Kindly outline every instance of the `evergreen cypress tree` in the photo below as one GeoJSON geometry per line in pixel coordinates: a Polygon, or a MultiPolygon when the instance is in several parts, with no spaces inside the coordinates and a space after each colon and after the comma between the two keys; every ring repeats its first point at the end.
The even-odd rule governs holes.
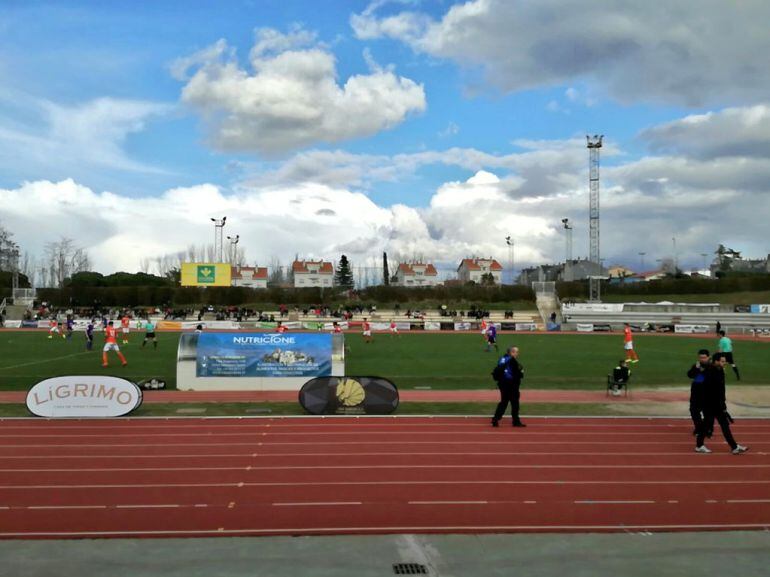
{"type": "Polygon", "coordinates": [[[335,275],[335,285],[344,289],[354,289],[354,281],[349,262],[346,255],[342,255],[339,261],[335,275]]]}
{"type": "Polygon", "coordinates": [[[390,277],[388,264],[387,253],[383,251],[383,285],[388,286],[390,283],[390,277]]]}

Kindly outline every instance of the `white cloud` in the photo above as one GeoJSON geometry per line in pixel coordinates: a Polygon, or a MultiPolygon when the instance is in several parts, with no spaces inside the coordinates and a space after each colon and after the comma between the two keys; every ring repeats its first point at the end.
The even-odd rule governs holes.
{"type": "Polygon", "coordinates": [[[169,105],[146,101],[105,98],[96,99],[74,106],[65,106],[49,101],[34,99],[22,94],[16,94],[6,98],[0,113],[0,163],[14,170],[22,166],[34,167],[36,172],[69,172],[71,166],[114,169],[133,172],[158,173],[164,172],[157,167],[139,162],[129,157],[123,148],[128,135],[142,132],[150,120],[168,114],[173,108],[169,105]]]}
{"type": "Polygon", "coordinates": [[[182,91],[182,101],[200,112],[207,121],[213,145],[225,151],[254,151],[266,154],[279,153],[321,142],[331,143],[369,136],[394,127],[403,122],[409,114],[423,111],[426,107],[425,94],[422,85],[375,65],[369,53],[364,56],[372,67],[370,73],[350,76],[342,85],[338,84],[335,56],[309,32],[297,28],[284,35],[272,29],[257,30],[255,43],[250,54],[250,71],[241,68],[223,40],[189,58],[180,60],[172,67],[176,76],[181,77],[193,71],[182,91]]]}
{"type": "Polygon", "coordinates": [[[770,36],[766,32],[766,22],[770,20],[770,4],[762,0],[748,0],[737,3],[718,0],[701,0],[695,9],[691,0],[674,0],[656,4],[652,11],[648,4],[629,2],[541,0],[534,2],[510,0],[471,0],[452,5],[440,19],[435,20],[423,13],[410,11],[380,17],[373,8],[351,17],[351,26],[360,39],[392,38],[410,45],[415,51],[484,70],[490,83],[510,91],[590,81],[604,88],[611,96],[624,102],[651,101],[691,105],[720,101],[746,102],[765,97],[770,89],[770,36]]]}
{"type": "MultiPolygon", "coordinates": [[[[97,271],[137,270],[141,258],[180,251],[191,244],[209,244],[214,234],[208,218],[228,215],[227,233],[239,234],[249,260],[265,264],[275,255],[287,263],[296,255],[337,259],[344,251],[353,261],[367,261],[385,251],[395,260],[421,256],[451,269],[465,255],[493,256],[507,263],[506,235],[514,236],[517,266],[562,260],[564,247],[561,219],[567,217],[574,223],[574,256],[585,256],[588,251],[588,196],[587,155],[584,138],[559,141],[516,140],[517,153],[495,155],[472,149],[452,149],[392,157],[316,151],[300,154],[262,179],[252,179],[227,192],[211,184],[172,189],[157,197],[133,198],[108,192],[97,192],[71,180],[29,182],[11,190],[0,190],[0,219],[24,249],[40,255],[45,242],[67,235],[89,250],[97,271]],[[382,207],[364,194],[350,190],[349,182],[378,178],[395,180],[435,162],[462,168],[467,177],[438,186],[423,208],[399,204],[382,207]]],[[[604,258],[634,266],[638,261],[637,251],[646,251],[648,261],[672,256],[671,237],[676,236],[680,262],[700,265],[702,252],[711,253],[719,242],[737,248],[749,256],[762,256],[768,251],[762,235],[770,209],[770,157],[726,155],[703,159],[697,144],[714,121],[727,141],[737,140],[743,129],[764,123],[763,109],[721,111],[651,128],[648,132],[662,140],[675,125],[676,156],[656,155],[624,162],[616,144],[609,140],[601,154],[617,158],[601,167],[601,245],[604,258]]]]}
{"type": "Polygon", "coordinates": [[[682,154],[702,159],[711,159],[723,157],[749,157],[770,158],[770,106],[766,104],[758,104],[753,106],[740,108],[728,108],[720,111],[688,116],[678,120],[653,127],[642,132],[641,137],[656,153],[682,154]]]}

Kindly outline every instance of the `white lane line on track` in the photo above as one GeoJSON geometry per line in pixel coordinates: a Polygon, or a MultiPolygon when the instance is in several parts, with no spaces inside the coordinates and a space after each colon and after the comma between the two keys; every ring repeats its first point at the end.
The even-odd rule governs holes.
{"type": "Polygon", "coordinates": [[[653,481],[635,480],[586,480],[578,481],[556,480],[508,480],[444,481],[440,480],[424,481],[332,481],[310,482],[267,482],[213,483],[156,483],[132,484],[42,485],[0,485],[0,490],[64,489],[159,488],[189,488],[198,487],[202,488],[219,487],[302,487],[337,486],[391,486],[414,485],[418,486],[455,485],[557,485],[561,486],[572,485],[770,485],[770,480],[709,480],[691,481],[674,479],[653,481]]]}
{"type": "MultiPolygon", "coordinates": [[[[185,424],[164,422],[156,424],[147,424],[131,420],[117,421],[102,425],[65,425],[60,422],[41,421],[28,425],[17,425],[12,421],[0,421],[0,429],[5,430],[78,430],[94,431],[115,430],[169,430],[182,429],[201,430],[201,424],[185,424]]],[[[341,431],[339,432],[359,431],[364,428],[381,427],[383,432],[393,430],[380,422],[360,421],[354,424],[333,424],[328,422],[308,424],[210,424],[203,425],[213,430],[236,429],[240,430],[259,429],[268,429],[279,433],[281,429],[307,429],[315,431],[321,426],[328,432],[341,431]]],[[[538,421],[533,417],[528,417],[536,423],[538,431],[548,427],[563,429],[568,427],[580,429],[632,429],[660,431],[661,426],[681,431],[692,427],[682,421],[675,424],[660,423],[648,424],[625,424],[621,422],[611,424],[547,423],[538,421]]],[[[428,428],[449,427],[448,423],[411,423],[405,424],[395,421],[389,425],[403,429],[413,427],[423,432],[428,428]]],[[[480,421],[453,423],[448,431],[454,431],[458,428],[488,428],[488,418],[480,421]]],[[[770,426],[742,421],[740,430],[769,430],[770,426]]]]}
{"type": "Polygon", "coordinates": [[[349,526],[302,528],[264,528],[177,530],[147,530],[55,532],[1,532],[0,537],[66,537],[149,536],[179,536],[183,535],[196,536],[214,535],[300,534],[304,535],[321,534],[351,533],[372,534],[387,532],[401,533],[424,532],[472,532],[476,533],[533,531],[552,532],[579,531],[616,531],[620,532],[637,531],[677,531],[770,529],[770,523],[737,523],[733,524],[657,524],[635,525],[621,524],[611,525],[440,525],[406,526],[402,525],[382,526],[349,526]]]}
{"type": "MultiPolygon", "coordinates": [[[[589,441],[518,441],[514,440],[502,441],[399,441],[395,442],[387,441],[390,446],[397,445],[469,445],[473,446],[478,445],[486,447],[493,445],[525,445],[530,446],[535,443],[540,446],[545,445],[587,445],[596,446],[597,439],[589,441]]],[[[257,448],[289,446],[299,446],[318,447],[318,442],[265,442],[234,443],[164,443],[163,447],[226,447],[243,446],[257,448]]],[[[0,448],[24,449],[43,448],[63,448],[67,447],[88,448],[119,448],[156,446],[149,443],[133,443],[63,444],[2,444],[0,448]]],[[[663,441],[626,441],[618,442],[601,440],[602,446],[615,445],[627,446],[631,444],[635,447],[642,445],[656,445],[663,441]]],[[[334,446],[371,445],[377,445],[378,441],[334,441],[334,446]]],[[[685,445],[691,449],[693,444],[684,442],[679,435],[679,441],[676,445],[685,445]]],[[[770,442],[750,441],[752,445],[770,445],[770,442]]]]}
{"type": "MultiPolygon", "coordinates": [[[[460,435],[464,438],[469,436],[498,437],[502,435],[534,437],[546,436],[550,438],[556,436],[590,436],[595,439],[595,432],[545,431],[536,431],[501,433],[497,431],[468,431],[459,433],[455,430],[418,432],[423,435],[429,434],[442,435],[452,434],[460,435]]],[[[298,436],[307,437],[309,433],[301,432],[282,432],[274,433],[265,431],[250,433],[246,432],[224,433],[199,432],[193,433],[157,433],[152,435],[152,439],[169,437],[176,438],[210,438],[245,437],[252,436],[263,440],[268,436],[298,436]]],[[[64,439],[71,438],[75,439],[84,438],[134,438],[134,431],[130,430],[122,434],[115,434],[103,432],[96,432],[92,434],[68,434],[64,433],[44,434],[3,434],[3,439],[11,439],[18,438],[22,439],[51,438],[64,439]]],[[[632,437],[681,438],[683,432],[671,431],[665,432],[613,432],[612,437],[632,437]]],[[[400,435],[413,436],[417,431],[407,431],[400,430],[366,431],[353,431],[357,437],[394,437],[400,435]]],[[[348,435],[350,432],[325,432],[315,431],[311,433],[313,437],[323,436],[348,435]]],[[[751,438],[770,436],[770,431],[758,433],[751,433],[751,438]]]]}
{"type": "Polygon", "coordinates": [[[125,468],[121,467],[111,468],[32,468],[16,469],[10,468],[0,469],[0,473],[39,473],[62,472],[72,473],[81,472],[85,473],[100,472],[135,472],[216,471],[279,471],[302,470],[384,470],[413,469],[471,469],[478,470],[491,469],[540,470],[567,469],[571,470],[596,469],[714,469],[761,469],[770,468],[770,464],[708,464],[686,465],[568,465],[478,464],[467,465],[463,464],[397,464],[395,465],[318,465],[262,466],[254,465],[235,467],[147,467],[125,468]]]}
{"type": "Polygon", "coordinates": [[[273,502],[271,506],[341,506],[358,505],[362,505],[363,503],[359,501],[354,501],[350,502],[273,502]]]}
{"type": "Polygon", "coordinates": [[[178,504],[139,504],[133,505],[116,505],[115,508],[120,509],[153,509],[174,508],[178,508],[181,506],[178,504]]]}
{"type": "Polygon", "coordinates": [[[573,503],[578,504],[596,505],[599,504],[654,504],[657,502],[653,500],[577,500],[573,503]]]}
{"type": "Polygon", "coordinates": [[[38,506],[16,507],[13,508],[20,508],[32,510],[58,510],[81,509],[104,509],[109,508],[105,505],[53,505],[49,506],[38,506]]]}
{"type": "MultiPolygon", "coordinates": [[[[218,504],[112,504],[110,505],[52,505],[30,506],[0,506],[0,510],[49,510],[132,509],[209,508],[233,508],[229,505],[218,504]]],[[[407,502],[408,505],[432,506],[437,505],[506,505],[539,504],[534,500],[517,501],[513,500],[412,500],[407,502]]],[[[312,502],[289,502],[251,503],[252,506],[278,506],[297,507],[308,506],[312,507],[319,506],[378,506],[391,503],[374,501],[369,502],[355,501],[346,501],[312,502]]],[[[583,505],[614,505],[637,504],[680,504],[678,500],[657,501],[653,500],[574,500],[572,504],[583,505]]],[[[745,504],[770,503],[770,499],[728,500],[719,500],[709,499],[702,502],[710,504],[745,504]]],[[[550,505],[549,501],[540,501],[541,504],[550,505]]]]}
{"type": "Polygon", "coordinates": [[[489,501],[408,501],[408,504],[413,505],[487,505],[489,501]]]}
{"type": "MultiPolygon", "coordinates": [[[[307,453],[303,452],[283,453],[239,453],[235,454],[219,453],[204,454],[198,453],[150,454],[114,454],[96,455],[92,453],[84,455],[64,455],[60,454],[46,455],[0,455],[0,460],[7,459],[37,460],[42,459],[135,459],[139,458],[154,459],[186,458],[203,459],[234,458],[281,458],[288,457],[319,458],[334,457],[341,458],[369,456],[383,457],[400,456],[436,456],[440,457],[453,456],[608,456],[632,457],[645,456],[673,456],[697,460],[702,460],[701,456],[690,452],[684,453],[680,451],[666,452],[640,452],[636,453],[622,452],[581,452],[505,451],[439,452],[395,452],[346,452],[342,454],[338,452],[319,452],[307,453]]],[[[724,455],[715,454],[711,458],[731,455],[725,450],[724,455]]],[[[750,456],[765,454],[760,452],[752,452],[750,456]]]]}

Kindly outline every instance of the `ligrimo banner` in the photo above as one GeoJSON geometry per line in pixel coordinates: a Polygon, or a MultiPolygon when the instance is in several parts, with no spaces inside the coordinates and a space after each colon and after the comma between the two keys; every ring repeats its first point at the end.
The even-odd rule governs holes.
{"type": "Polygon", "coordinates": [[[60,417],[99,418],[124,416],[128,414],[140,406],[142,401],[142,392],[136,384],[123,378],[108,376],[88,375],[86,376],[65,376],[46,379],[33,386],[27,394],[26,404],[29,411],[37,416],[53,418],[60,417]]]}

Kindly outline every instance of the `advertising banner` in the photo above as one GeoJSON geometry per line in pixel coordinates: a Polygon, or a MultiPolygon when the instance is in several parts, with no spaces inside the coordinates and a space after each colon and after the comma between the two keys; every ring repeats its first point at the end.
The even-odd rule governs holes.
{"type": "Polygon", "coordinates": [[[22,324],[22,320],[6,320],[4,324],[5,328],[21,328],[22,324]]]}
{"type": "Polygon", "coordinates": [[[303,385],[299,394],[299,400],[302,407],[311,414],[389,414],[395,411],[399,403],[399,395],[396,387],[390,380],[379,377],[328,377],[312,379],[303,385]]]}
{"type": "Polygon", "coordinates": [[[472,324],[469,322],[455,322],[454,325],[454,330],[459,331],[468,331],[472,329],[472,324]]]}
{"type": "Polygon", "coordinates": [[[538,326],[534,323],[516,323],[515,326],[515,330],[518,331],[536,331],[538,326]]]}
{"type": "Polygon", "coordinates": [[[680,324],[676,324],[674,327],[674,333],[693,334],[703,334],[711,332],[710,326],[706,325],[680,324]]]}
{"type": "Polygon", "coordinates": [[[231,266],[227,263],[182,263],[181,274],[181,286],[230,286],[231,282],[231,266]]]}
{"type": "Polygon", "coordinates": [[[424,326],[424,330],[429,331],[437,331],[441,330],[441,324],[440,322],[430,321],[425,321],[424,326]]]}
{"type": "Polygon", "coordinates": [[[579,323],[575,325],[578,332],[593,332],[595,326],[591,323],[579,323]]]}
{"type": "Polygon", "coordinates": [[[624,303],[566,303],[562,305],[562,311],[567,314],[574,313],[581,313],[604,312],[610,313],[623,311],[624,303]]]}
{"type": "Polygon", "coordinates": [[[262,333],[204,333],[197,336],[196,377],[311,377],[331,375],[332,359],[332,335],[325,333],[298,333],[294,334],[262,333]]]}
{"type": "Polygon", "coordinates": [[[765,314],[770,313],[770,305],[766,304],[752,304],[750,307],[750,312],[757,314],[765,314]]]}
{"type": "Polygon", "coordinates": [[[102,418],[124,416],[140,406],[142,401],[142,392],[134,383],[122,378],[107,376],[89,375],[91,376],[65,376],[46,379],[33,386],[28,393],[26,401],[27,408],[35,415],[43,417],[59,417],[82,418],[95,417],[102,418]]]}

